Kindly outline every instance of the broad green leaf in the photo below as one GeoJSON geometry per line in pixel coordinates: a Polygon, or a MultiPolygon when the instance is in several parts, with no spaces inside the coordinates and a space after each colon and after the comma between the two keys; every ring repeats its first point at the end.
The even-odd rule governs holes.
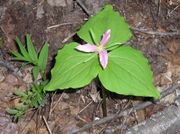
{"type": "Polygon", "coordinates": [[[80,38],[89,43],[95,44],[93,43],[96,42],[100,42],[101,39],[103,34],[109,29],[111,29],[111,36],[106,46],[107,48],[111,47],[115,45],[124,43],[128,41],[132,35],[132,34],[127,23],[125,21],[123,17],[119,15],[119,13],[114,11],[111,5],[107,5],[102,11],[98,13],[94,16],[89,19],[81,28],[79,32],[77,33],[80,38]],[[95,41],[93,41],[90,31],[93,31],[93,35],[95,36],[95,41]]]}
{"type": "Polygon", "coordinates": [[[45,43],[41,50],[39,54],[38,65],[41,71],[45,71],[48,59],[48,43],[45,43]]]}
{"type": "Polygon", "coordinates": [[[58,53],[56,57],[56,62],[54,67],[51,72],[51,81],[46,85],[44,90],[47,91],[52,91],[58,89],[77,88],[83,87],[91,82],[91,80],[97,76],[99,70],[101,69],[99,64],[98,57],[97,53],[88,53],[78,52],[75,48],[78,44],[74,42],[64,46],[65,47],[58,51],[58,53]]]}
{"type": "Polygon", "coordinates": [[[37,64],[38,58],[37,60],[37,55],[36,51],[32,42],[29,34],[26,35],[27,45],[27,49],[30,56],[34,64],[37,64]]]}
{"type": "Polygon", "coordinates": [[[33,75],[33,78],[36,80],[38,77],[40,71],[38,66],[34,66],[32,71],[33,75]]]}
{"type": "Polygon", "coordinates": [[[110,52],[109,55],[108,65],[107,68],[99,73],[99,78],[103,85],[106,89],[116,93],[125,95],[142,96],[159,98],[160,94],[154,86],[153,83],[153,76],[149,65],[147,60],[140,51],[134,49],[128,46],[122,46],[110,52]]]}
{"type": "Polygon", "coordinates": [[[21,42],[18,37],[16,37],[16,41],[20,50],[21,54],[23,55],[27,62],[28,61],[32,61],[28,53],[25,48],[21,42]]]}

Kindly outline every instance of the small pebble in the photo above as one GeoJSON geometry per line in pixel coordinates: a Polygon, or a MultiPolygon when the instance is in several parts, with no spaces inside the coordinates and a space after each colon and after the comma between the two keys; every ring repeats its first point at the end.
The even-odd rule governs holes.
{"type": "Polygon", "coordinates": [[[63,97],[62,95],[63,99],[67,99],[65,100],[69,99],[69,95],[67,93],[63,93],[63,97]]]}
{"type": "Polygon", "coordinates": [[[101,119],[99,117],[95,117],[94,120],[96,121],[101,119]]]}

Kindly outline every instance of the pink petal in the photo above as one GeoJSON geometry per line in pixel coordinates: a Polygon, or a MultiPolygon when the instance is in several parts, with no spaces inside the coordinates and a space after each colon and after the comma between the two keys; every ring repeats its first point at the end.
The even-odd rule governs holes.
{"type": "Polygon", "coordinates": [[[102,39],[100,43],[102,46],[105,46],[108,41],[110,37],[111,31],[111,29],[108,29],[103,35],[102,39]]]}
{"type": "Polygon", "coordinates": [[[75,48],[78,50],[84,52],[97,52],[98,50],[97,46],[95,45],[89,44],[85,44],[83,45],[79,45],[75,48]]]}
{"type": "Polygon", "coordinates": [[[104,50],[100,52],[99,53],[100,64],[102,65],[103,69],[105,69],[108,63],[108,54],[106,50],[104,50]]]}

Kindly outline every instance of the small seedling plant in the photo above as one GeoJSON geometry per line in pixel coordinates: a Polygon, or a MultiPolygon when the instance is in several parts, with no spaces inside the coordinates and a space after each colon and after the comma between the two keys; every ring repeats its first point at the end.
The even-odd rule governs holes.
{"type": "Polygon", "coordinates": [[[160,98],[160,94],[153,84],[153,74],[147,60],[141,51],[137,50],[133,48],[128,45],[124,45],[132,36],[129,26],[124,19],[118,12],[114,11],[112,5],[107,5],[104,9],[88,20],[81,28],[76,34],[86,43],[81,43],[73,42],[66,44],[63,48],[58,51],[56,58],[56,62],[51,72],[51,79],[49,83],[45,86],[44,91],[53,91],[58,89],[62,90],[70,88],[80,88],[85,86],[89,84],[93,79],[98,78],[100,82],[105,89],[118,94],[125,95],[138,96],[160,98]]]}
{"type": "Polygon", "coordinates": [[[27,33],[26,38],[26,43],[27,47],[24,46],[18,37],[16,39],[17,44],[20,51],[19,52],[13,51],[11,51],[11,54],[13,54],[14,58],[12,59],[16,60],[21,61],[27,64],[31,64],[33,66],[32,73],[32,75],[35,82],[40,74],[40,76],[41,80],[32,84],[30,90],[22,92],[22,91],[15,92],[15,95],[19,97],[20,99],[20,103],[15,108],[9,109],[7,111],[9,114],[14,115],[15,118],[14,119],[15,121],[19,119],[26,111],[33,108],[37,108],[43,104],[44,98],[45,96],[44,87],[47,83],[45,71],[48,59],[48,43],[45,43],[42,48],[38,55],[38,53],[36,51],[29,35],[27,33]]]}
{"type": "Polygon", "coordinates": [[[32,42],[29,34],[26,35],[26,40],[27,48],[24,47],[24,46],[18,37],[16,37],[16,41],[19,48],[20,52],[12,51],[11,52],[14,56],[14,60],[17,60],[25,62],[26,64],[30,64],[33,65],[32,73],[33,75],[34,80],[35,80],[39,77],[37,76],[40,75],[45,79],[45,73],[48,57],[48,43],[46,42],[43,46],[40,52],[39,51],[39,56],[38,53],[36,51],[32,42]]]}
{"type": "Polygon", "coordinates": [[[46,94],[45,93],[43,90],[45,85],[47,82],[48,81],[44,81],[39,84],[33,84],[30,89],[29,91],[23,91],[25,92],[19,91],[15,92],[15,95],[20,98],[20,102],[15,108],[9,109],[6,111],[10,114],[14,116],[13,120],[15,121],[19,121],[17,120],[27,111],[31,109],[36,109],[43,105],[44,99],[46,94]]]}

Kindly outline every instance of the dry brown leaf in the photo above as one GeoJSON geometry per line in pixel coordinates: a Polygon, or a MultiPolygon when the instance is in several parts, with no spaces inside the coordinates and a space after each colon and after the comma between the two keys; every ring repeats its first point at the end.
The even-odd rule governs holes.
{"type": "Polygon", "coordinates": [[[96,103],[101,101],[102,100],[100,96],[100,92],[99,92],[95,89],[91,89],[91,92],[90,90],[89,94],[94,102],[96,102],[96,103]]]}
{"type": "Polygon", "coordinates": [[[138,122],[141,122],[145,120],[145,111],[143,110],[138,111],[136,113],[138,122]]]}
{"type": "Polygon", "coordinates": [[[168,42],[168,47],[172,54],[173,55],[168,55],[166,56],[170,58],[170,62],[175,65],[180,65],[180,47],[179,42],[180,44],[180,39],[173,39],[173,40],[168,42]]]}
{"type": "Polygon", "coordinates": [[[172,78],[173,76],[175,80],[176,80],[180,78],[180,63],[179,65],[175,65],[170,62],[168,63],[167,64],[167,70],[171,72],[172,72],[172,78]]]}

